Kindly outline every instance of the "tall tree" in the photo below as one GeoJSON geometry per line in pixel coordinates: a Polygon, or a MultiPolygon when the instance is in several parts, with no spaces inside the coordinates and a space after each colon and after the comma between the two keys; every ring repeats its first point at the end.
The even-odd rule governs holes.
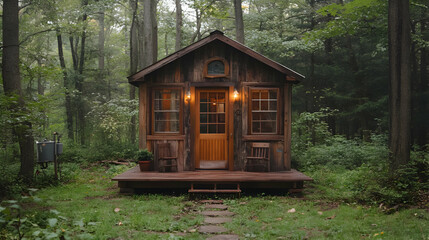
{"type": "Polygon", "coordinates": [[[60,61],[60,65],[62,70],[63,76],[63,86],[65,90],[65,99],[66,119],[67,137],[72,140],[74,140],[73,121],[73,113],[71,100],[70,91],[70,87],[66,66],[64,56],[62,35],[59,29],[56,30],[57,35],[58,55],[60,61]]]}
{"type": "Polygon", "coordinates": [[[175,0],[176,8],[176,28],[175,47],[175,51],[177,51],[181,49],[182,37],[182,28],[183,22],[182,15],[181,0],[175,0]]]}
{"type": "Polygon", "coordinates": [[[234,0],[234,4],[235,20],[236,38],[237,41],[243,44],[244,44],[245,41],[244,32],[243,14],[242,9],[242,1],[240,0],[234,0]]]}
{"type": "MultiPolygon", "coordinates": [[[[130,39],[130,66],[129,75],[133,74],[137,72],[137,68],[139,64],[139,50],[138,27],[138,20],[137,16],[138,2],[137,0],[130,0],[129,4],[130,4],[132,16],[131,19],[130,35],[129,41],[130,39]]],[[[131,115],[129,132],[130,138],[130,142],[135,144],[136,140],[136,117],[131,115]]],[[[136,96],[136,89],[133,85],[129,85],[129,96],[130,100],[135,100],[136,96]]],[[[134,109],[130,109],[131,112],[134,109]]]]}
{"type": "Polygon", "coordinates": [[[410,59],[411,35],[409,8],[409,0],[389,0],[388,4],[388,31],[389,53],[389,113],[390,117],[389,132],[389,142],[391,166],[391,171],[395,170],[402,165],[408,163],[410,156],[410,132],[411,98],[410,59]]]}
{"type": "Polygon", "coordinates": [[[145,54],[144,63],[144,67],[149,66],[157,60],[157,33],[156,10],[156,0],[144,0],[144,50],[145,54]]]}
{"type": "MultiPolygon", "coordinates": [[[[25,111],[25,103],[22,95],[21,86],[21,79],[19,65],[19,16],[18,18],[19,9],[18,0],[3,0],[2,30],[3,40],[2,68],[3,86],[5,94],[9,96],[17,95],[19,99],[18,103],[10,106],[11,112],[25,111]]],[[[34,139],[31,132],[32,126],[30,122],[26,121],[14,124],[13,131],[18,139],[20,151],[20,158],[21,164],[19,173],[27,182],[32,180],[34,169],[34,139]]]]}

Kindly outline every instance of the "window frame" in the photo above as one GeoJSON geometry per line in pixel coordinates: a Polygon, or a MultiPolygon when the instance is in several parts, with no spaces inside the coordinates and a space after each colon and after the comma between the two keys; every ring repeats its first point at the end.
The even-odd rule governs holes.
{"type": "Polygon", "coordinates": [[[248,110],[249,108],[248,115],[248,131],[250,135],[260,135],[258,136],[265,135],[278,135],[280,131],[280,113],[282,101],[281,103],[280,91],[281,92],[279,87],[250,87],[249,90],[249,98],[248,103],[249,105],[248,110]],[[274,132],[253,132],[253,120],[252,116],[253,112],[253,106],[252,104],[253,100],[253,96],[252,95],[253,91],[259,91],[261,90],[274,90],[277,92],[277,96],[276,101],[277,101],[276,112],[276,122],[275,126],[276,128],[274,132]]]}
{"type": "Polygon", "coordinates": [[[228,77],[229,75],[229,65],[227,61],[223,58],[219,57],[214,57],[209,59],[205,62],[203,72],[203,76],[206,78],[217,78],[228,77]],[[224,74],[212,75],[208,74],[208,66],[211,62],[215,62],[213,61],[219,61],[223,62],[224,66],[224,74]]]}
{"type": "Polygon", "coordinates": [[[151,114],[151,133],[154,135],[180,135],[184,132],[182,130],[183,128],[183,119],[182,121],[183,115],[183,103],[184,99],[183,90],[181,87],[153,87],[151,90],[151,101],[150,101],[152,105],[150,108],[151,114]],[[159,90],[178,90],[180,95],[179,96],[179,120],[178,118],[179,124],[179,128],[178,132],[156,132],[155,127],[155,91],[159,90]]]}

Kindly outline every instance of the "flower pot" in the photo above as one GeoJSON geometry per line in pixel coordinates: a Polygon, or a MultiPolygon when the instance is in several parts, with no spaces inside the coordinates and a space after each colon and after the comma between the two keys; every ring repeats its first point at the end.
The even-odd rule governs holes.
{"type": "Polygon", "coordinates": [[[151,162],[149,161],[140,161],[138,162],[139,164],[140,171],[150,171],[150,166],[151,162]]]}

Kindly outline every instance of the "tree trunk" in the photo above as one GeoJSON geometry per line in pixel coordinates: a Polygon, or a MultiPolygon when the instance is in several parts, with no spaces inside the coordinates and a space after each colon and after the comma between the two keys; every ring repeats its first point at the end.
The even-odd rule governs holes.
{"type": "MultiPolygon", "coordinates": [[[[19,63],[19,23],[18,12],[19,14],[18,0],[3,0],[2,30],[3,40],[2,68],[3,86],[5,94],[8,96],[18,95],[19,99],[18,103],[10,106],[10,111],[19,113],[21,111],[25,111],[25,103],[22,96],[19,63]]],[[[30,122],[25,121],[25,122],[18,123],[13,126],[13,133],[17,136],[20,150],[20,159],[21,163],[19,175],[28,183],[32,180],[34,169],[34,139],[32,135],[32,126],[30,122]]]]}
{"type": "Polygon", "coordinates": [[[176,30],[175,47],[175,51],[177,51],[181,49],[182,45],[182,26],[183,24],[182,15],[181,0],[175,0],[176,8],[176,30]]]}
{"type": "Polygon", "coordinates": [[[242,5],[242,1],[240,0],[234,0],[234,4],[235,20],[236,36],[236,40],[241,43],[244,44],[245,40],[244,33],[244,25],[243,20],[242,5]]]}
{"type": "MultiPolygon", "coordinates": [[[[82,32],[81,41],[78,71],[78,77],[76,78],[76,82],[75,87],[78,92],[77,105],[77,116],[78,124],[77,126],[79,139],[81,145],[85,145],[85,109],[83,97],[83,72],[85,60],[85,54],[86,32],[86,24],[87,16],[86,11],[82,17],[83,28],[82,32]]],[[[88,0],[84,0],[82,4],[86,7],[88,4],[88,0]]]]}
{"type": "MultiPolygon", "coordinates": [[[[137,33],[138,33],[137,4],[137,0],[130,0],[130,4],[132,11],[132,15],[130,31],[130,70],[129,75],[133,74],[137,72],[137,68],[139,60],[139,41],[137,33]]],[[[136,117],[132,116],[130,120],[130,130],[129,128],[130,141],[133,145],[136,141],[136,117]]],[[[136,95],[135,92],[136,91],[134,86],[130,84],[129,89],[129,96],[130,100],[135,100],[136,95]]],[[[135,109],[130,109],[131,112],[135,109]]]]}
{"type": "Polygon", "coordinates": [[[168,46],[168,32],[165,32],[164,35],[164,43],[165,55],[167,56],[169,55],[168,46]]]}
{"type": "MultiPolygon", "coordinates": [[[[98,44],[98,69],[99,73],[98,74],[99,82],[104,82],[104,75],[105,77],[104,71],[105,63],[104,54],[105,32],[104,27],[105,29],[104,19],[105,15],[104,10],[103,8],[99,13],[98,19],[99,25],[98,44]]],[[[104,95],[109,96],[108,92],[104,95]]]]}
{"type": "MultiPolygon", "coordinates": [[[[417,136],[417,142],[420,146],[424,146],[427,142],[427,138],[429,129],[429,122],[426,120],[429,119],[429,110],[428,106],[429,101],[428,98],[429,94],[428,90],[429,86],[428,71],[427,64],[428,66],[428,53],[425,47],[420,48],[420,75],[419,88],[420,95],[419,93],[420,101],[419,100],[420,108],[420,117],[419,122],[422,124],[418,124],[421,128],[417,136]]],[[[420,33],[423,35],[427,29],[427,20],[422,20],[420,27],[420,33]]],[[[422,19],[425,19],[426,14],[427,10],[426,9],[422,11],[422,19]]]]}
{"type": "Polygon", "coordinates": [[[64,58],[63,47],[62,36],[59,30],[56,31],[57,34],[58,52],[58,53],[60,64],[62,70],[63,76],[63,85],[65,89],[65,100],[66,118],[67,136],[69,139],[74,140],[73,125],[73,114],[71,102],[70,91],[70,85],[68,82],[68,77],[64,58]]]}
{"type": "Polygon", "coordinates": [[[389,113],[390,117],[389,128],[390,167],[391,173],[402,165],[408,163],[410,158],[410,113],[411,104],[410,64],[410,47],[411,43],[409,7],[409,0],[389,0],[388,15],[388,31],[389,53],[389,76],[390,80],[389,89],[389,113]]]}
{"type": "Polygon", "coordinates": [[[156,0],[144,0],[144,50],[145,54],[144,63],[144,67],[149,66],[157,60],[157,35],[156,12],[156,0]]]}
{"type": "Polygon", "coordinates": [[[195,9],[196,17],[196,28],[197,28],[195,33],[192,35],[191,39],[191,43],[195,42],[195,39],[200,40],[201,38],[201,13],[198,8],[195,9]]]}

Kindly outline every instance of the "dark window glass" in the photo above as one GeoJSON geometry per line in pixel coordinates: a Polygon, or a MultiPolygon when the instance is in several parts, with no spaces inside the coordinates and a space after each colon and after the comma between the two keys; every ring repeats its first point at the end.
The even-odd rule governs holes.
{"type": "Polygon", "coordinates": [[[208,62],[207,69],[207,74],[210,75],[224,75],[225,73],[225,67],[223,62],[224,61],[216,60],[209,63],[208,62]]]}
{"type": "Polygon", "coordinates": [[[179,133],[180,99],[180,90],[164,89],[166,90],[154,90],[154,127],[156,133],[179,133]]]}
{"type": "Polygon", "coordinates": [[[251,130],[252,134],[263,134],[265,133],[272,134],[277,132],[277,101],[278,89],[258,89],[251,91],[251,115],[251,130]]]}
{"type": "Polygon", "coordinates": [[[200,92],[200,133],[205,134],[210,133],[208,134],[225,133],[225,92],[200,92]],[[204,104],[203,101],[203,97],[206,97],[204,104]]]}

